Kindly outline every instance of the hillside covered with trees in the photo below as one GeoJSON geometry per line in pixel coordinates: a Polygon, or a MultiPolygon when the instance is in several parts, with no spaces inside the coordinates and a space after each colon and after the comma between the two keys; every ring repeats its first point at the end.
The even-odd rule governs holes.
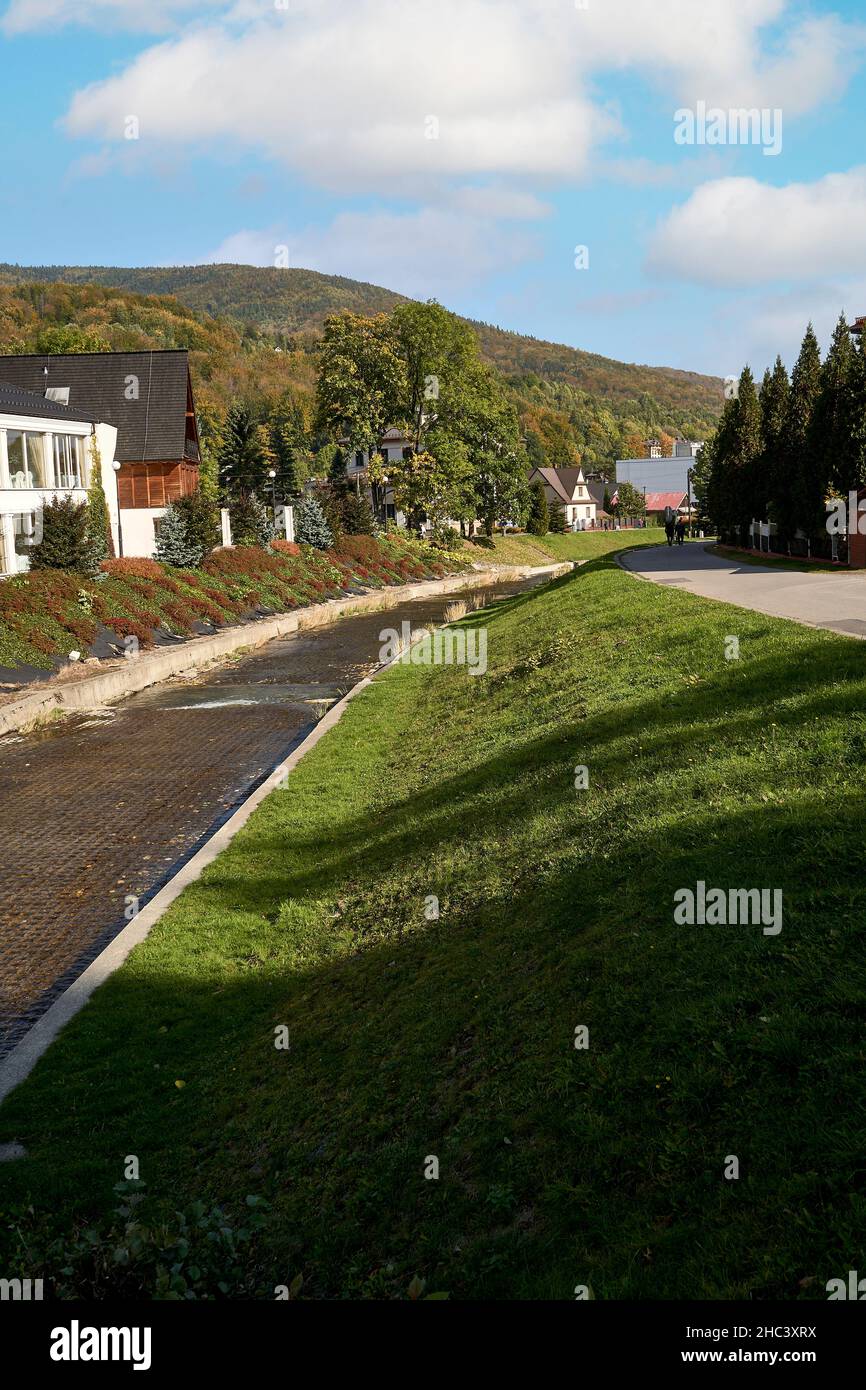
{"type": "MultiPolygon", "coordinates": [[[[167,268],[27,267],[0,265],[0,352],[32,350],[37,335],[49,327],[74,323],[82,329],[97,329],[111,348],[143,346],[189,346],[203,408],[222,416],[236,396],[272,397],[288,386],[307,397],[316,374],[313,360],[327,315],[345,310],[364,315],[390,312],[405,299],[391,291],[341,277],[304,270],[211,265],[167,268]]],[[[629,364],[481,324],[469,323],[479,342],[482,358],[502,375],[516,407],[532,463],[566,466],[580,460],[588,471],[611,473],[614,459],[633,453],[641,440],[664,433],[699,439],[709,434],[724,404],[719,379],[670,369],[629,364]]]]}

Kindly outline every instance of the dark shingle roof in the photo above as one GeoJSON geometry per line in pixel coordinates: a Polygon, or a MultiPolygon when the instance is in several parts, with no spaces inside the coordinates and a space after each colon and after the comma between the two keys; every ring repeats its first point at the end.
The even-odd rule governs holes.
{"type": "MultiPolygon", "coordinates": [[[[47,400],[41,395],[0,379],[0,413],[21,416],[35,416],[48,419],[59,419],[83,421],[90,421],[90,416],[86,413],[82,416],[77,415],[68,407],[54,401],[47,400]]],[[[0,359],[0,370],[2,370],[2,359],[0,359]]]]}
{"type": "Polygon", "coordinates": [[[120,462],[181,460],[185,453],[188,388],[188,352],[180,350],[71,354],[35,354],[0,358],[0,377],[41,397],[48,386],[70,387],[68,417],[108,423],[118,429],[116,456],[120,462]],[[133,377],[138,386],[129,399],[133,377]]]}

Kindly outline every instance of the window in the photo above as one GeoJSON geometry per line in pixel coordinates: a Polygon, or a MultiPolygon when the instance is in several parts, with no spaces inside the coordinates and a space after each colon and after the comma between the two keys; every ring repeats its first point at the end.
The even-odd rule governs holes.
{"type": "Polygon", "coordinates": [[[14,540],[15,560],[14,565],[10,566],[11,571],[25,571],[29,569],[29,549],[31,544],[41,538],[37,530],[37,512],[16,513],[12,517],[14,540]]]}
{"type": "Polygon", "coordinates": [[[44,441],[40,434],[11,430],[7,431],[7,441],[10,481],[11,487],[16,489],[45,488],[51,485],[46,475],[44,441]]]}
{"type": "Polygon", "coordinates": [[[386,463],[389,461],[389,448],[381,448],[379,452],[383,461],[386,463]]]}
{"type": "Polygon", "coordinates": [[[407,460],[413,458],[414,449],[410,446],[402,448],[402,456],[404,460],[407,460]]]}
{"type": "Polygon", "coordinates": [[[356,451],[355,456],[355,467],[361,469],[364,465],[364,455],[362,451],[356,451]]]}
{"type": "Polygon", "coordinates": [[[62,488],[79,488],[83,486],[83,472],[82,468],[83,440],[77,436],[55,434],[53,438],[53,448],[55,475],[55,486],[62,488]]]}

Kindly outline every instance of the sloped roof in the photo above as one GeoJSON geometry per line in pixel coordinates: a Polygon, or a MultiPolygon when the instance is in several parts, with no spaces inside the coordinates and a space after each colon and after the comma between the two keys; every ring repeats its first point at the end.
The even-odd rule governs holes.
{"type": "Polygon", "coordinates": [[[687,503],[687,492],[673,491],[671,492],[646,492],[646,510],[651,511],[663,511],[669,506],[675,511],[687,503]]]}
{"type": "MultiPolygon", "coordinates": [[[[19,416],[31,416],[46,419],[85,422],[91,422],[89,414],[76,415],[71,408],[54,401],[48,400],[41,394],[24,389],[16,384],[0,380],[0,413],[19,416]]],[[[0,359],[0,370],[2,370],[2,359],[0,359]]]]}
{"type": "Polygon", "coordinates": [[[69,418],[104,422],[118,428],[116,456],[120,462],[181,460],[185,455],[186,425],[189,374],[187,350],[175,350],[71,354],[39,354],[3,357],[0,361],[0,376],[10,383],[42,397],[49,386],[69,387],[69,418]],[[130,398],[130,379],[137,381],[137,389],[130,398]]]}
{"type": "Polygon", "coordinates": [[[545,467],[536,467],[530,475],[530,482],[537,476],[551,489],[561,501],[570,504],[574,501],[573,495],[576,486],[583,481],[582,469],[578,467],[561,468],[545,467]]]}

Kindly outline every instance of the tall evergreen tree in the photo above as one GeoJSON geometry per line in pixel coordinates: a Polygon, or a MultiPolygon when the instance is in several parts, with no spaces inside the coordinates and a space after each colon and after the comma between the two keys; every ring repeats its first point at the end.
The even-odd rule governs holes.
{"type": "Polygon", "coordinates": [[[730,471],[729,482],[728,514],[741,543],[747,543],[750,523],[756,513],[756,502],[760,491],[761,411],[751,369],[747,365],[741,373],[737,398],[733,404],[727,445],[730,471]]]}
{"type": "Polygon", "coordinates": [[[856,448],[850,434],[848,413],[850,381],[854,365],[854,351],[846,318],[843,312],[836,326],[827,357],[821,370],[820,391],[813,412],[810,429],[810,453],[813,465],[822,484],[822,496],[831,485],[844,493],[857,482],[856,448]]]}
{"type": "Polygon", "coordinates": [[[269,428],[269,437],[274,469],[276,473],[275,484],[275,493],[283,500],[297,496],[300,489],[297,464],[298,441],[296,431],[291,422],[285,419],[272,419],[269,428]]]}
{"type": "Polygon", "coordinates": [[[812,416],[821,386],[821,359],[816,337],[811,322],[807,328],[798,358],[792,373],[781,458],[784,475],[776,494],[777,517],[782,535],[790,542],[798,529],[812,535],[822,526],[824,517],[824,496],[820,468],[810,456],[812,416]]]}
{"type": "Polygon", "coordinates": [[[531,535],[542,536],[547,533],[549,526],[549,510],[544,485],[540,479],[535,479],[531,486],[527,530],[531,535]]]}
{"type": "Polygon", "coordinates": [[[228,411],[222,433],[219,450],[220,480],[222,487],[232,496],[248,496],[257,492],[264,486],[268,469],[273,457],[265,430],[258,422],[248,407],[242,404],[234,404],[228,411]]]}
{"type": "Polygon", "coordinates": [[[760,394],[762,450],[760,470],[763,481],[764,505],[758,514],[763,519],[778,521],[779,509],[777,503],[778,495],[785,487],[785,461],[783,449],[790,390],[788,373],[778,354],[773,369],[765,373],[760,394]]]}
{"type": "Polygon", "coordinates": [[[844,408],[847,443],[845,451],[846,466],[844,475],[840,475],[837,484],[841,492],[866,486],[866,335],[861,335],[858,346],[852,351],[844,408]]]}

